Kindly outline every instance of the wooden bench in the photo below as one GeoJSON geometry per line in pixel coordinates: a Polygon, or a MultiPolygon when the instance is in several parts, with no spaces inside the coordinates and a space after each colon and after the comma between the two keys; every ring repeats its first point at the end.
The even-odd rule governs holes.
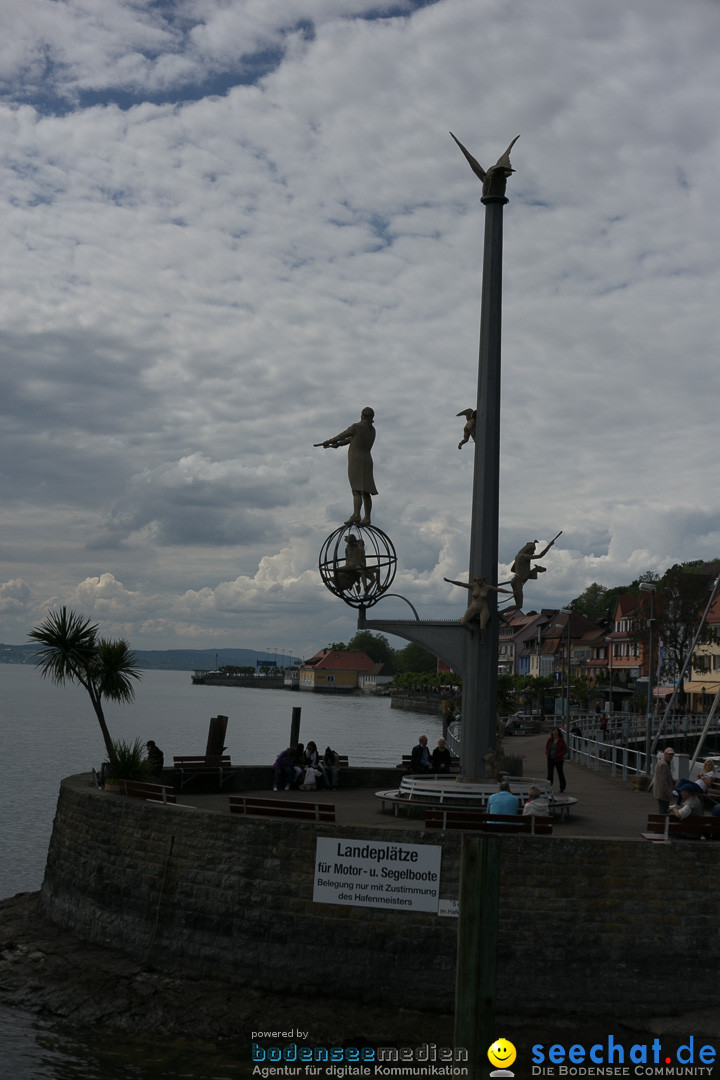
{"type": "Polygon", "coordinates": [[[646,839],[655,842],[668,842],[674,839],[720,839],[720,817],[693,815],[682,820],[673,815],[649,814],[646,829],[641,835],[646,839]]]}
{"type": "Polygon", "coordinates": [[[483,811],[458,808],[439,808],[427,810],[425,825],[427,829],[459,829],[504,835],[509,834],[551,835],[553,831],[553,822],[551,817],[531,815],[488,815],[483,811]]]}
{"type": "Polygon", "coordinates": [[[133,797],[143,798],[150,801],[169,803],[176,804],[176,797],[172,788],[162,784],[138,781],[124,780],[120,780],[119,783],[123,794],[133,797]]]}
{"type": "Polygon", "coordinates": [[[180,788],[182,791],[192,779],[201,775],[217,775],[219,789],[228,779],[232,770],[230,755],[196,755],[192,756],[173,756],[173,768],[180,773],[180,788]]]}
{"type": "Polygon", "coordinates": [[[280,798],[276,799],[246,796],[229,796],[229,803],[230,813],[278,817],[286,817],[298,820],[313,820],[318,822],[335,823],[335,804],[304,801],[280,798]]]}

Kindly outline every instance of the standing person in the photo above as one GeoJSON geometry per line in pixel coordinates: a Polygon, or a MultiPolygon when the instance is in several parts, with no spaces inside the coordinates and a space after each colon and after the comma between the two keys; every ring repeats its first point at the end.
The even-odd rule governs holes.
{"type": "Polygon", "coordinates": [[[411,773],[430,773],[432,770],[432,762],[430,753],[427,746],[428,740],[426,735],[421,735],[416,746],[412,748],[410,769],[411,773]]]}
{"type": "Polygon", "coordinates": [[[374,412],[372,408],[366,407],[362,411],[360,420],[335,436],[321,443],[313,445],[325,448],[337,448],[348,445],[348,475],[353,498],[353,514],[344,524],[371,525],[372,496],[377,494],[374,479],[371,451],[375,439],[374,412]],[[362,506],[364,516],[361,521],[360,512],[362,506]]]}
{"type": "Polygon", "coordinates": [[[553,727],[546,745],[547,769],[547,779],[552,784],[554,771],[557,772],[560,788],[560,794],[563,794],[567,786],[564,774],[564,762],[568,748],[564,738],[559,727],[553,727]]]}
{"type": "Polygon", "coordinates": [[[658,812],[662,814],[668,814],[669,810],[671,797],[673,793],[674,782],[672,774],[672,763],[674,756],[674,749],[666,746],[662,758],[657,761],[650,788],[657,801],[658,812]]]}
{"type": "Polygon", "coordinates": [[[146,744],[147,752],[147,760],[153,765],[152,774],[161,778],[164,765],[164,755],[162,751],[153,740],[148,740],[146,744]]]}
{"type": "Polygon", "coordinates": [[[437,746],[432,753],[432,770],[436,773],[450,773],[452,760],[451,753],[447,747],[445,738],[439,738],[437,746]]]}

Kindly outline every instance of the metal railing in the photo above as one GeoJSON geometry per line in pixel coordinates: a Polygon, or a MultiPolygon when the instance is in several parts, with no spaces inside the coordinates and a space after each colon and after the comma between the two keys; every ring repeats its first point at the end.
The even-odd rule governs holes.
{"type": "MultiPolygon", "coordinates": [[[[646,717],[637,715],[614,716],[609,719],[607,730],[601,730],[596,714],[572,717],[570,728],[577,725],[584,734],[566,736],[569,752],[569,760],[584,767],[597,771],[608,768],[612,777],[620,776],[624,780],[633,775],[652,775],[658,753],[651,753],[648,760],[645,751],[645,739],[646,717]],[[637,748],[631,746],[634,741],[638,744],[637,748]]],[[[689,715],[678,712],[665,719],[662,735],[663,744],[671,742],[673,736],[701,734],[707,717],[703,715],[689,715]]],[[[461,756],[461,723],[452,723],[447,730],[446,739],[448,747],[453,755],[461,756]]],[[[716,717],[709,732],[720,734],[720,717],[716,717]]],[[[657,718],[653,718],[652,729],[656,730],[657,718]]]]}

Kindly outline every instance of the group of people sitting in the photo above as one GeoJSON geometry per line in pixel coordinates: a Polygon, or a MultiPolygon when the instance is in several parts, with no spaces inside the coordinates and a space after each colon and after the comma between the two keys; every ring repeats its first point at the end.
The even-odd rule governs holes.
{"type": "Polygon", "coordinates": [[[324,789],[329,790],[337,790],[340,767],[340,757],[329,745],[320,757],[315,741],[309,741],[306,746],[300,742],[296,748],[288,747],[278,755],[274,763],[273,792],[282,789],[288,791],[293,789],[308,790],[324,789]]]}
{"type": "MultiPolygon", "coordinates": [[[[660,814],[668,814],[682,820],[691,816],[701,816],[704,812],[702,796],[708,792],[717,776],[713,759],[708,758],[694,780],[680,778],[676,783],[672,774],[674,751],[672,747],[666,747],[662,758],[657,762],[651,785],[651,789],[657,801],[660,814]]],[[[720,803],[716,803],[712,808],[713,816],[720,816],[720,803]]]]}
{"type": "Polygon", "coordinates": [[[417,745],[413,747],[410,758],[410,772],[414,774],[437,774],[450,773],[452,761],[451,753],[447,746],[445,738],[440,738],[435,749],[431,753],[428,747],[428,740],[426,735],[420,735],[417,745]]]}
{"type": "Polygon", "coordinates": [[[510,784],[506,779],[500,782],[498,791],[489,796],[486,809],[486,815],[517,815],[521,813],[525,816],[547,816],[550,812],[548,795],[536,786],[531,786],[528,790],[528,797],[521,810],[520,797],[512,793],[510,784]]]}

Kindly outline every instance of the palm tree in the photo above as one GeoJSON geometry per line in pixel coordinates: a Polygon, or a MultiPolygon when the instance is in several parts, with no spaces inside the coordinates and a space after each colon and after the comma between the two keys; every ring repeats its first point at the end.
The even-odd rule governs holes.
{"type": "Polygon", "coordinates": [[[139,680],[143,675],[137,668],[137,658],[125,639],[110,640],[97,637],[98,626],[72,610],[63,607],[60,611],[51,612],[43,622],[29,633],[29,638],[43,645],[35,661],[43,676],[60,685],[70,682],[80,684],[88,693],[99,723],[111,767],[116,764],[116,754],[107,726],[102,705],[103,699],[126,703],[134,699],[134,688],[131,680],[139,680]]]}

